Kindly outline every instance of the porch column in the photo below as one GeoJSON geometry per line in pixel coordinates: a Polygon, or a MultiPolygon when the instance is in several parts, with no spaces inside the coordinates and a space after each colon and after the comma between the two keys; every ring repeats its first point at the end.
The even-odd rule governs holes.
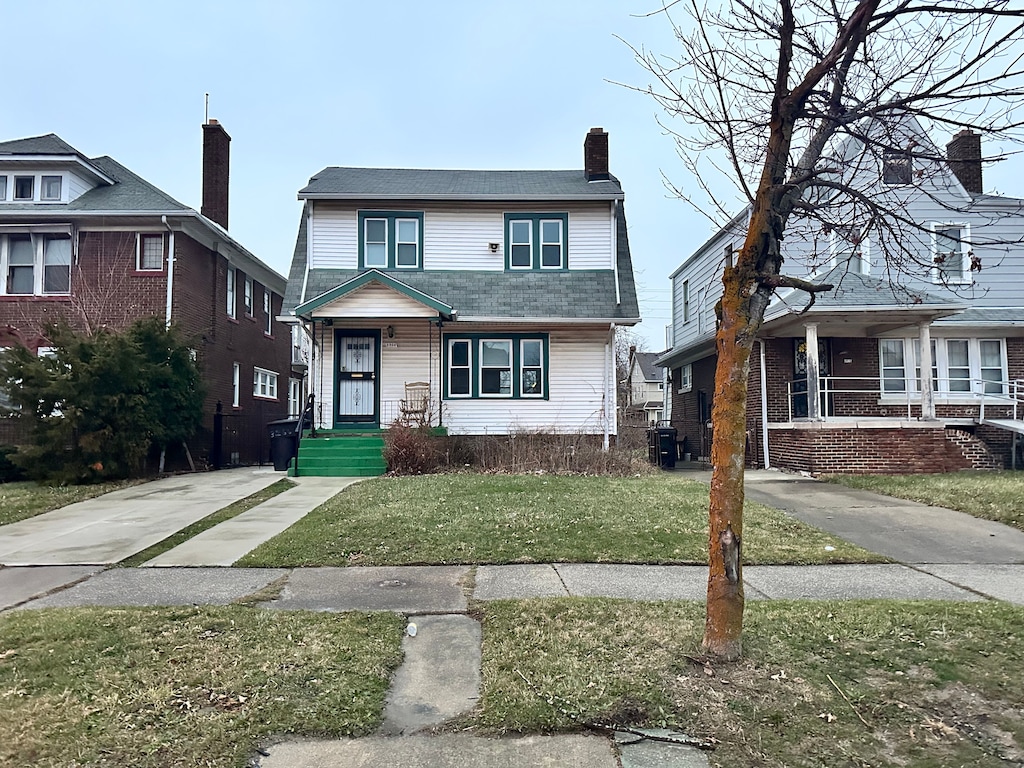
{"type": "Polygon", "coordinates": [[[820,375],[817,323],[806,323],[805,328],[806,360],[807,390],[807,415],[810,420],[821,420],[820,375]]]}
{"type": "Polygon", "coordinates": [[[936,420],[933,388],[933,383],[931,376],[933,362],[931,350],[930,327],[930,322],[922,322],[919,326],[920,372],[918,383],[921,396],[921,420],[936,420]]]}

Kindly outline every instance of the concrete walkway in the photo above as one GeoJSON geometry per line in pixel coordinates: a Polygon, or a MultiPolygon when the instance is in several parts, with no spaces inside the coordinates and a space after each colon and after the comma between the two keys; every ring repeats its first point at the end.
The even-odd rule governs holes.
{"type": "Polygon", "coordinates": [[[284,475],[269,470],[236,469],[174,476],[119,490],[22,521],[0,527],[0,564],[9,566],[22,565],[59,565],[112,564],[141,551],[214,512],[271,484],[284,475]]]}
{"type": "Polygon", "coordinates": [[[296,486],[249,510],[217,525],[145,563],[142,567],[195,566],[229,566],[260,544],[279,534],[317,507],[353,483],[358,482],[358,478],[293,477],[296,486]]]}

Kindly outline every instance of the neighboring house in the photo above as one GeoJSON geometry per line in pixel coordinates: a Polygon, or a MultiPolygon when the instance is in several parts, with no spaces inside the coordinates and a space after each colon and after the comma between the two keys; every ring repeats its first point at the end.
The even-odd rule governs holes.
{"type": "Polygon", "coordinates": [[[426,170],[330,167],[316,174],[298,196],[304,203],[284,307],[297,325],[297,348],[310,370],[310,386],[316,402],[315,424],[321,430],[385,428],[414,412],[415,421],[470,435],[504,435],[531,430],[598,435],[606,442],[616,434],[615,329],[639,323],[621,187],[608,168],[608,133],[596,128],[585,137],[585,169],[573,171],[426,170]]]}
{"type": "MultiPolygon", "coordinates": [[[[768,307],[751,359],[748,393],[747,462],[810,472],[933,472],[1015,464],[1016,435],[1024,430],[1021,390],[1024,371],[1024,200],[983,194],[980,136],[963,130],[948,143],[945,162],[915,121],[907,120],[904,128],[913,153],[888,153],[876,158],[861,142],[850,139],[839,150],[861,187],[888,195],[918,227],[902,226],[896,244],[908,269],[901,275],[883,261],[877,239],[885,234],[869,228],[792,224],[784,243],[784,273],[838,286],[819,296],[809,309],[807,293],[781,289],[768,307]],[[914,260],[921,268],[908,275],[914,260]]],[[[709,456],[715,369],[716,303],[722,294],[721,270],[744,240],[749,211],[744,211],[697,250],[671,275],[673,295],[673,345],[657,362],[671,371],[672,423],[696,454],[709,456]]]]}
{"type": "Polygon", "coordinates": [[[207,389],[205,431],[190,448],[195,459],[218,463],[254,462],[266,458],[265,421],[286,415],[290,356],[290,329],[278,321],[286,280],[228,235],[229,135],[213,120],[204,126],[203,201],[201,214],[177,201],[109,157],[88,158],[54,134],[0,143],[0,348],[21,345],[35,351],[46,350],[45,326],[61,319],[82,330],[125,327],[138,318],[155,315],[179,328],[194,347],[207,389]],[[222,407],[221,457],[210,455],[214,442],[214,413],[222,407]]]}
{"type": "Polygon", "coordinates": [[[635,347],[631,347],[627,380],[627,386],[629,394],[629,402],[626,406],[625,413],[626,417],[635,421],[642,421],[648,424],[655,424],[663,419],[664,407],[664,371],[655,364],[655,360],[659,357],[658,353],[636,351],[635,347]]]}

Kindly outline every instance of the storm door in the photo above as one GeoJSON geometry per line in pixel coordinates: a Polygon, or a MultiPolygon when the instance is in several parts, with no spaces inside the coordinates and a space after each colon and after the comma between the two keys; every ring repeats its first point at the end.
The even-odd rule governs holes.
{"type": "MultiPolygon", "coordinates": [[[[794,379],[792,389],[792,414],[794,418],[806,418],[808,414],[807,391],[808,387],[807,374],[807,361],[806,342],[804,338],[794,338],[794,379]]],[[[822,390],[820,394],[820,413],[824,416],[832,415],[832,396],[824,391],[824,377],[831,376],[831,347],[829,339],[819,338],[818,343],[818,352],[820,385],[822,390]]]]}
{"type": "Polygon", "coordinates": [[[335,337],[335,368],[336,395],[335,426],[347,426],[357,424],[377,427],[378,421],[377,372],[378,362],[379,334],[371,332],[337,331],[335,337]]]}

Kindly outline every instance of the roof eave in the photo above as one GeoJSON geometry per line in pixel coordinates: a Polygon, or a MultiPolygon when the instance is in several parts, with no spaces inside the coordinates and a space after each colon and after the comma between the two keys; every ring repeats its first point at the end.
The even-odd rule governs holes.
{"type": "Polygon", "coordinates": [[[0,162],[39,163],[73,163],[83,168],[90,174],[106,184],[111,185],[117,182],[82,156],[71,154],[28,154],[22,153],[18,154],[0,155],[0,162]]]}
{"type": "Polygon", "coordinates": [[[326,200],[349,201],[374,200],[422,200],[481,201],[593,201],[624,200],[624,192],[585,194],[453,194],[367,193],[305,193],[300,191],[296,198],[300,200],[326,200]]]}

